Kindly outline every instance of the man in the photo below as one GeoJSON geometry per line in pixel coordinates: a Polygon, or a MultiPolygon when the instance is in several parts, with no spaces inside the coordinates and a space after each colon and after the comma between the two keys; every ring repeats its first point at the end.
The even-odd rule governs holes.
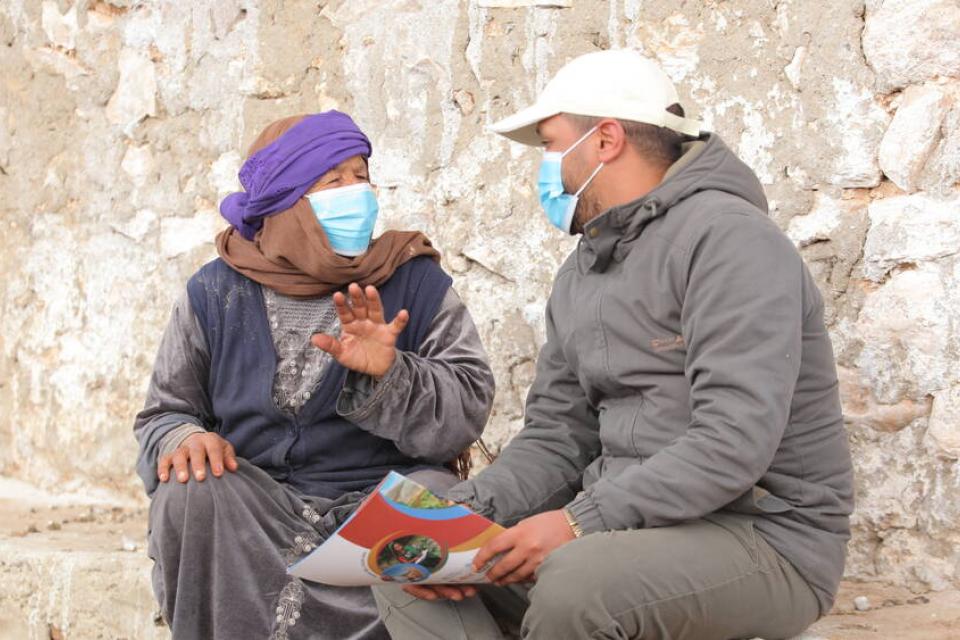
{"type": "Polygon", "coordinates": [[[546,311],[546,339],[527,401],[525,426],[494,464],[447,495],[510,527],[477,553],[476,567],[500,556],[488,575],[498,586],[481,587],[440,586],[381,587],[375,590],[381,614],[393,638],[500,638],[512,633],[535,639],[588,638],[693,639],[786,638],[798,633],[830,608],[842,572],[852,504],[852,470],[841,415],[835,366],[818,290],[794,247],[768,217],[762,188],[752,171],[717,137],[683,115],[674,86],[655,64],[631,51],[606,51],[580,56],[560,70],[533,106],[494,125],[494,130],[518,142],[546,147],[538,185],[544,210],[553,224],[582,238],[557,275],[546,311]]]}

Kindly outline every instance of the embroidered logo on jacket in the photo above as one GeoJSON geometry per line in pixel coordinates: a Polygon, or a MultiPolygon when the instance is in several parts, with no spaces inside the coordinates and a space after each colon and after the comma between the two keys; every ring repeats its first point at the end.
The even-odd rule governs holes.
{"type": "Polygon", "coordinates": [[[685,348],[685,341],[682,335],[673,336],[673,337],[651,339],[650,344],[653,350],[657,352],[661,352],[677,350],[681,350],[685,348]]]}

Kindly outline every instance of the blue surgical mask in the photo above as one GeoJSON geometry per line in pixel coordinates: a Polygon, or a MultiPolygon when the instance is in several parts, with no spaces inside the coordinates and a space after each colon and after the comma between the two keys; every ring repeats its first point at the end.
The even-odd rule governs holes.
{"type": "Polygon", "coordinates": [[[574,214],[579,197],[604,165],[602,161],[582,186],[572,195],[565,192],[562,180],[562,158],[568,154],[598,129],[596,125],[579,139],[564,152],[544,152],[543,160],[541,164],[538,181],[538,186],[540,201],[548,219],[554,226],[567,233],[571,233],[574,214]]]}
{"type": "Polygon", "coordinates": [[[367,251],[371,240],[379,209],[375,193],[369,183],[360,183],[352,185],[314,192],[306,196],[334,251],[338,254],[352,257],[361,255],[367,251]]]}

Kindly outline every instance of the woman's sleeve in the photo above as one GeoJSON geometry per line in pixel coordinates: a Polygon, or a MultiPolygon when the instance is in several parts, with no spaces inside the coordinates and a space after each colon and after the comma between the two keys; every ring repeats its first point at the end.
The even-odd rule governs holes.
{"type": "Polygon", "coordinates": [[[149,496],[155,491],[158,482],[156,468],[159,456],[172,450],[190,434],[208,429],[213,423],[211,404],[207,389],[210,363],[209,352],[201,327],[190,305],[189,297],[185,293],[174,305],[169,323],[162,338],[148,389],[144,408],[135,419],[134,434],[139,444],[137,470],[149,496]]]}
{"type": "Polygon", "coordinates": [[[349,372],[336,409],[341,416],[373,434],[393,441],[405,455],[438,463],[448,463],[481,435],[491,409],[495,388],[493,375],[475,325],[465,305],[451,287],[447,293],[418,352],[399,351],[389,371],[378,381],[367,375],[349,372]]]}

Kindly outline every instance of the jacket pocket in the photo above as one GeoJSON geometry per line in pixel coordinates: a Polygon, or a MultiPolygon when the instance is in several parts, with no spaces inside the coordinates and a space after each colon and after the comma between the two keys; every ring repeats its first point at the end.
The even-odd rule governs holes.
{"type": "Polygon", "coordinates": [[[606,399],[601,407],[599,419],[600,425],[600,437],[603,450],[605,456],[616,458],[641,458],[640,451],[637,446],[637,437],[636,433],[641,423],[641,412],[643,404],[643,396],[638,393],[627,397],[606,399]]]}
{"type": "Polygon", "coordinates": [[[724,507],[723,510],[735,513],[750,515],[769,515],[786,513],[793,510],[792,506],[780,498],[775,496],[759,486],[754,486],[738,498],[724,507]]]}
{"type": "Polygon", "coordinates": [[[704,521],[724,529],[736,539],[750,559],[750,563],[754,569],[760,567],[760,546],[757,533],[753,523],[753,519],[721,513],[716,513],[704,516],[704,521]]]}
{"type": "Polygon", "coordinates": [[[638,394],[640,401],[637,406],[633,419],[630,431],[631,445],[635,456],[641,460],[650,455],[650,445],[649,441],[644,447],[644,428],[646,423],[643,417],[644,411],[644,406],[643,397],[638,394]]]}

